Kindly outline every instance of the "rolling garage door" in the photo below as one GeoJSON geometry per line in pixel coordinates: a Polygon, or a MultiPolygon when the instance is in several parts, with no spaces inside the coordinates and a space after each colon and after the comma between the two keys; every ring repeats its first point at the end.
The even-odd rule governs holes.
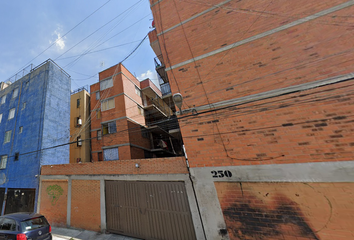
{"type": "Polygon", "coordinates": [[[185,187],[183,182],[157,182],[111,181],[105,181],[106,191],[106,204],[107,230],[110,232],[146,239],[173,240],[183,240],[196,239],[191,215],[185,187]]]}

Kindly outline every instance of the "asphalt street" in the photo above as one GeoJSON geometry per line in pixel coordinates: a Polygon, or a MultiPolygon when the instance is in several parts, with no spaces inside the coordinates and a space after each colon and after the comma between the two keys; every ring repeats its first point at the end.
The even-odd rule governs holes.
{"type": "Polygon", "coordinates": [[[52,230],[53,240],[140,240],[138,239],[120,235],[112,234],[104,234],[92,231],[64,228],[52,227],[52,230]]]}

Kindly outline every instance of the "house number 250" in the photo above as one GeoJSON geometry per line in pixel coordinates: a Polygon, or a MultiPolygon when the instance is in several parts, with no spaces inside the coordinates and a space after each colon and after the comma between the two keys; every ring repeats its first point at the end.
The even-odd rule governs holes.
{"type": "Polygon", "coordinates": [[[221,178],[228,177],[232,177],[232,173],[231,172],[227,170],[225,171],[220,170],[218,171],[211,171],[211,173],[214,179],[215,178],[221,178]]]}

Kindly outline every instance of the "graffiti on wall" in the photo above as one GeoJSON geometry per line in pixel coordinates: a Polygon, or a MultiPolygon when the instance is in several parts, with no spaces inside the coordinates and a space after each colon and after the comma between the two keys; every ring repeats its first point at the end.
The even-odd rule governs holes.
{"type": "Polygon", "coordinates": [[[47,187],[46,191],[48,195],[51,199],[51,205],[55,206],[57,202],[58,201],[60,196],[63,194],[63,190],[60,186],[56,184],[57,185],[51,185],[47,187]]]}

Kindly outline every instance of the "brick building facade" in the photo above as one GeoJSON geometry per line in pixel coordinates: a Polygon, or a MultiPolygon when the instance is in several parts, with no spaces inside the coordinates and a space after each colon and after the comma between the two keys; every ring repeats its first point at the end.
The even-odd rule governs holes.
{"type": "Polygon", "coordinates": [[[310,1],[224,1],[218,0],[202,1],[150,0],[155,29],[149,35],[151,45],[161,64],[157,70],[163,67],[173,94],[180,93],[183,97],[182,111],[178,115],[180,127],[188,158],[207,239],[354,239],[354,232],[347,223],[354,223],[352,194],[354,193],[352,170],[354,166],[353,141],[354,122],[353,117],[353,74],[354,54],[351,41],[353,20],[350,16],[354,9],[354,2],[345,0],[316,2],[310,1]]]}

